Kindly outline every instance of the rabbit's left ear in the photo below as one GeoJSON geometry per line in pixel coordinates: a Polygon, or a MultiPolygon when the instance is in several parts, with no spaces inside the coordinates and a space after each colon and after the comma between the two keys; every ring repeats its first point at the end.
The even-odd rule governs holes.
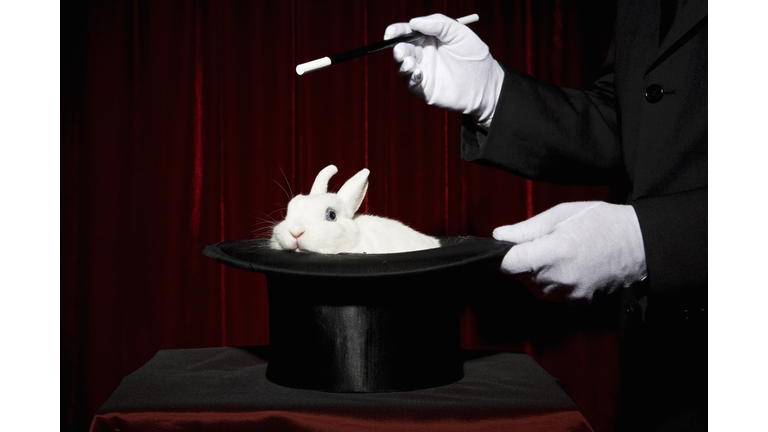
{"type": "Polygon", "coordinates": [[[347,216],[351,218],[361,205],[367,191],[369,171],[368,169],[363,169],[348,180],[345,183],[338,192],[337,195],[343,199],[346,203],[347,216]]]}
{"type": "Polygon", "coordinates": [[[319,172],[314,182],[309,195],[311,196],[316,195],[321,195],[327,193],[327,187],[329,180],[333,175],[337,173],[337,167],[333,165],[329,165],[319,172]]]}

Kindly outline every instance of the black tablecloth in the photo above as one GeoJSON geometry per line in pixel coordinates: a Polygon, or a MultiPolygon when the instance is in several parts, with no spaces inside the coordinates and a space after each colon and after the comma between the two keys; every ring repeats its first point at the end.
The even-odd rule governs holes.
{"type": "Polygon", "coordinates": [[[509,430],[528,431],[588,431],[592,430],[558,381],[543,370],[527,354],[471,351],[463,351],[465,378],[453,384],[435,388],[406,392],[376,393],[331,393],[282,387],[267,381],[265,375],[269,351],[268,347],[162,350],[144,366],[126,377],[94,417],[91,431],[155,431],[188,430],[234,431],[255,430],[303,431],[386,430],[431,431],[509,430]]]}

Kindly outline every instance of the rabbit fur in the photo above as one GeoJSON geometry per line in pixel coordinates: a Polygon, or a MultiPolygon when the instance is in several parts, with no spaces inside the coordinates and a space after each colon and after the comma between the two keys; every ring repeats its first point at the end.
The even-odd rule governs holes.
{"type": "Polygon", "coordinates": [[[356,214],[365,196],[368,186],[369,169],[363,169],[348,180],[337,193],[327,193],[328,180],[338,171],[336,166],[329,165],[318,173],[309,195],[297,195],[288,203],[286,218],[275,226],[269,244],[272,249],[315,252],[324,254],[349,253],[394,253],[436,248],[441,246],[436,238],[425,235],[395,220],[370,215],[356,214]]]}

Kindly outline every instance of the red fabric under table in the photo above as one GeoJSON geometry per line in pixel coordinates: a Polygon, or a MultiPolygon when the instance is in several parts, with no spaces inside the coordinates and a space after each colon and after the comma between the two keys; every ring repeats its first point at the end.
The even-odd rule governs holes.
{"type": "Polygon", "coordinates": [[[557,380],[548,374],[526,354],[465,351],[464,379],[446,386],[406,392],[372,393],[331,393],[282,387],[269,382],[265,377],[269,347],[215,348],[161,351],[143,367],[125,378],[96,415],[91,425],[92,432],[165,431],[406,431],[593,431],[557,380]]]}

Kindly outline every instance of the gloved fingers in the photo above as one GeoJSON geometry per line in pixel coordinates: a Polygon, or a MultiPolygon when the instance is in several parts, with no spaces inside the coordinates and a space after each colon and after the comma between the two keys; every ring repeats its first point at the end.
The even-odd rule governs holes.
{"type": "Polygon", "coordinates": [[[384,38],[382,39],[387,40],[392,39],[412,32],[410,25],[407,23],[395,23],[388,26],[385,31],[384,38]]]}
{"type": "Polygon", "coordinates": [[[393,50],[393,57],[399,63],[398,74],[407,78],[407,84],[410,91],[417,97],[424,99],[424,91],[421,85],[424,75],[418,60],[422,58],[423,50],[421,46],[415,46],[409,43],[398,43],[393,50]]]}
{"type": "Polygon", "coordinates": [[[573,202],[560,204],[523,222],[517,224],[500,227],[494,230],[493,237],[498,240],[506,241],[518,244],[528,242],[552,232],[558,224],[594,207],[600,204],[599,202],[573,202]]]}
{"type": "Polygon", "coordinates": [[[430,36],[434,36],[444,42],[450,42],[450,38],[459,28],[464,26],[453,19],[441,14],[435,14],[424,17],[419,17],[411,19],[409,23],[411,29],[430,36]]]}
{"type": "Polygon", "coordinates": [[[420,85],[423,80],[423,73],[421,69],[417,68],[416,68],[411,75],[409,81],[409,87],[421,86],[420,85]]]}
{"type": "Polygon", "coordinates": [[[561,219],[555,214],[545,212],[526,220],[513,225],[509,225],[496,228],[493,232],[493,237],[498,240],[519,244],[530,242],[552,232],[561,219]]]}
{"type": "Polygon", "coordinates": [[[398,70],[398,74],[402,76],[407,76],[412,74],[416,68],[417,64],[413,57],[409,56],[403,59],[398,70]]]}
{"type": "Polygon", "coordinates": [[[494,230],[492,235],[494,239],[519,244],[531,241],[541,235],[545,234],[547,233],[540,234],[529,225],[531,224],[525,224],[531,220],[528,220],[517,224],[498,227],[494,230]]]}
{"type": "Polygon", "coordinates": [[[532,273],[534,268],[528,256],[528,252],[529,247],[524,247],[527,243],[524,244],[513,246],[504,257],[501,263],[500,269],[503,273],[511,275],[518,275],[532,273]]]}
{"type": "Polygon", "coordinates": [[[568,281],[560,281],[552,278],[551,270],[552,262],[537,262],[540,253],[538,250],[544,251],[556,242],[542,245],[534,244],[539,241],[516,246],[511,249],[502,262],[500,270],[522,283],[528,291],[538,298],[544,300],[561,303],[567,302],[572,305],[583,304],[589,304],[592,296],[579,290],[568,281]]]}
{"type": "Polygon", "coordinates": [[[414,57],[416,54],[416,48],[413,44],[407,43],[399,43],[394,47],[393,52],[393,57],[398,63],[403,61],[406,57],[414,57]]]}
{"type": "Polygon", "coordinates": [[[417,69],[410,77],[408,83],[408,88],[411,93],[416,97],[420,99],[426,100],[425,90],[422,83],[423,79],[423,75],[421,71],[417,69]]]}
{"type": "Polygon", "coordinates": [[[424,54],[424,49],[422,45],[418,44],[414,45],[414,54],[413,56],[417,63],[421,64],[424,54]]]}
{"type": "Polygon", "coordinates": [[[502,260],[501,267],[501,272],[512,275],[527,273],[536,273],[541,269],[550,265],[554,262],[562,260],[562,245],[555,236],[544,236],[533,241],[519,244],[511,248],[502,260]]]}

